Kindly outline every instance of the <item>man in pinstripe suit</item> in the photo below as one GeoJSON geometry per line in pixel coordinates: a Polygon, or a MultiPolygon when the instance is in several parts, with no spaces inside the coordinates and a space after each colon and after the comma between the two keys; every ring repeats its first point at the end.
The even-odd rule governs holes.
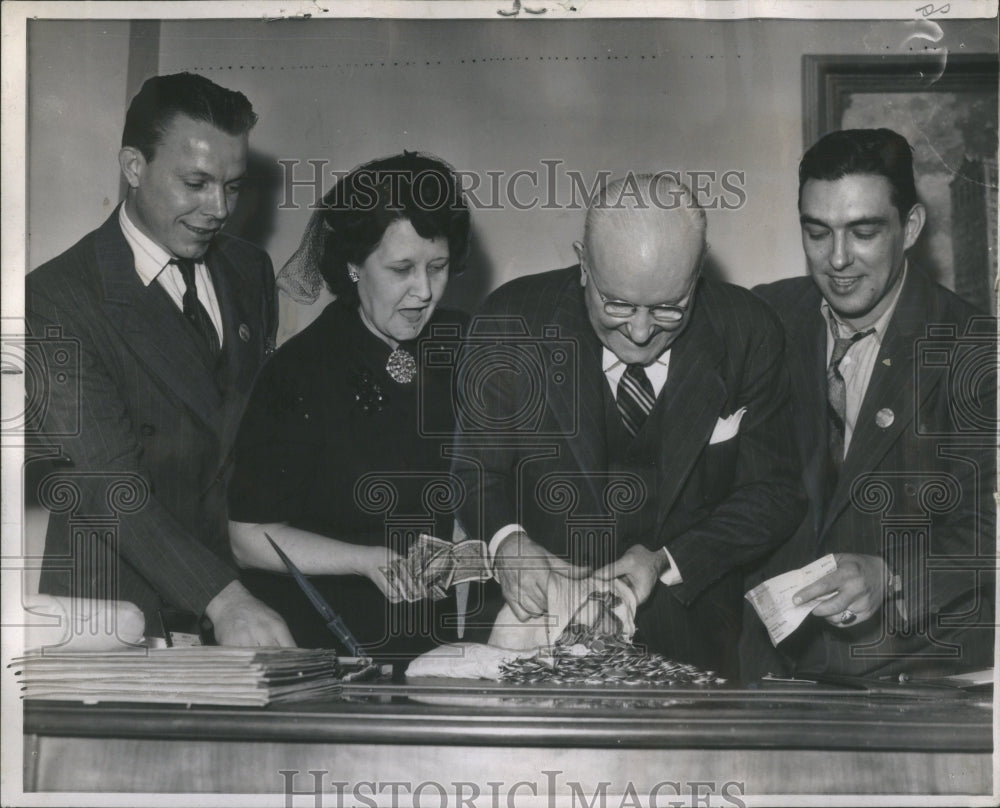
{"type": "Polygon", "coordinates": [[[229,553],[225,492],[231,443],[257,371],[277,329],[272,267],[265,252],[220,232],[232,208],[246,170],[249,131],[257,119],[246,97],[190,73],[150,78],[134,98],[127,113],[119,159],[128,187],[126,199],[102,226],[27,277],[26,314],[34,336],[55,335],[78,345],[80,360],[66,381],[51,377],[41,432],[58,437],[59,451],[73,466],[60,472],[79,497],[72,513],[51,514],[40,588],[48,593],[131,601],[144,610],[148,633],[157,633],[159,610],[170,607],[210,618],[218,643],[237,645],[293,645],[282,618],[244,590],[229,553]],[[132,488],[132,501],[118,509],[114,546],[107,546],[104,528],[76,531],[69,517],[80,514],[105,515],[113,500],[108,491],[118,484],[132,488]]]}
{"type": "Polygon", "coordinates": [[[520,621],[546,612],[549,577],[594,571],[599,578],[623,578],[637,598],[637,641],[672,658],[735,676],[742,593],[742,569],[791,535],[802,514],[779,326],[772,313],[747,291],[700,276],[705,248],[705,216],[686,187],[667,177],[632,176],[609,183],[588,211],[583,241],[576,244],[580,265],[514,280],[492,294],[480,312],[458,381],[483,411],[463,419],[455,468],[464,483],[463,525],[485,537],[504,597],[520,621]],[[507,353],[519,346],[525,360],[481,368],[475,333],[494,333],[507,353]]]}
{"type": "Polygon", "coordinates": [[[882,675],[916,671],[950,671],[992,665],[995,534],[993,515],[995,403],[995,323],[933,281],[906,257],[924,225],[925,211],[917,198],[909,143],[895,131],[880,129],[839,131],[822,138],[804,155],[799,168],[799,212],[809,277],[787,279],[754,290],[777,310],[787,334],[787,361],[793,384],[795,425],[810,510],[796,534],[764,567],[762,578],[797,568],[833,552],[838,569],[797,593],[803,603],[822,597],[800,629],[774,649],[756,617],[746,619],[741,660],[748,676],[795,671],[856,675],[882,675]]]}

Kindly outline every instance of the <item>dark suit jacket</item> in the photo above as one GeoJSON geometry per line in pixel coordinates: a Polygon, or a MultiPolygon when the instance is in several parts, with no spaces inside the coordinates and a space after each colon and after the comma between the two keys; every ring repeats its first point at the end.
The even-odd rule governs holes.
{"type": "Polygon", "coordinates": [[[143,286],[135,271],[132,253],[120,229],[117,209],[104,224],[64,253],[27,275],[26,314],[42,361],[55,340],[69,341],[76,359],[65,369],[48,360],[48,396],[38,414],[37,428],[73,465],[58,475],[67,485],[41,483],[41,499],[51,510],[40,589],[54,594],[85,594],[129,600],[141,606],[149,623],[161,604],[200,613],[217,593],[238,576],[229,552],[225,495],[230,449],[256,373],[273,341],[277,322],[272,264],[263,251],[238,239],[220,234],[206,258],[218,298],[224,329],[222,360],[213,372],[195,331],[158,283],[143,286]],[[119,563],[96,562],[87,536],[117,542],[119,563]]]}
{"type": "MultiPolygon", "coordinates": [[[[659,584],[639,615],[646,644],[673,657],[733,671],[742,591],[739,570],[791,535],[803,512],[788,408],[788,385],[782,362],[782,338],[776,318],[746,290],[702,279],[687,329],[672,344],[668,378],[652,413],[657,443],[649,470],[655,489],[639,492],[655,501],[655,524],[642,535],[617,536],[616,555],[638,541],[652,549],[668,546],[684,582],[668,588],[659,584]],[[747,407],[736,436],[710,445],[717,421],[747,407]]],[[[558,555],[567,556],[567,531],[604,525],[600,515],[634,507],[628,478],[609,479],[605,379],[601,366],[601,346],[588,320],[578,266],[513,280],[488,298],[473,327],[459,379],[459,400],[468,402],[461,426],[456,469],[468,492],[461,513],[465,529],[488,540],[501,526],[520,523],[534,540],[558,555]]]]}
{"type": "Polygon", "coordinates": [[[828,503],[824,501],[826,466],[826,345],[828,326],[820,311],[822,297],[810,277],[787,279],[754,290],[778,312],[785,329],[796,433],[810,509],[794,538],[778,551],[754,580],[798,568],[830,552],[881,555],[902,578],[906,623],[894,603],[869,620],[845,631],[811,617],[775,651],[756,616],[745,619],[742,658],[745,673],[755,675],[792,669],[857,675],[992,664],[992,631],[991,625],[995,534],[993,515],[995,402],[995,322],[990,318],[974,320],[975,310],[912,265],[880,349],[845,460],[828,503]]]}

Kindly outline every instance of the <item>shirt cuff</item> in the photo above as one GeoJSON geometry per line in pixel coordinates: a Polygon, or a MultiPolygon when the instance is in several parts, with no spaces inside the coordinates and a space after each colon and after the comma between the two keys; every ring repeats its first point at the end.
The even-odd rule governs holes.
{"type": "Polygon", "coordinates": [[[496,554],[501,544],[514,533],[519,532],[524,532],[524,528],[520,524],[512,523],[501,528],[494,534],[487,546],[487,554],[491,569],[494,567],[494,562],[496,554]]]}
{"type": "Polygon", "coordinates": [[[677,585],[683,582],[682,576],[668,549],[664,545],[661,549],[666,556],[668,561],[668,567],[660,577],[660,582],[667,586],[677,585]]]}
{"type": "Polygon", "coordinates": [[[908,613],[903,593],[903,586],[901,576],[889,569],[887,576],[886,587],[886,598],[894,603],[897,612],[904,624],[908,622],[908,613]]]}

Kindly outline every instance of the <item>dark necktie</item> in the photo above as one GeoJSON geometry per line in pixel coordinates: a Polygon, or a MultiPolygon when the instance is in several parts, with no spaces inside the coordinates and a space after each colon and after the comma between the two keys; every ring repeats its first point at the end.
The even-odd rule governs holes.
{"type": "Polygon", "coordinates": [[[829,445],[830,457],[835,469],[839,470],[844,458],[845,446],[846,400],[846,383],[840,369],[841,363],[852,345],[875,332],[874,328],[861,332],[857,332],[849,337],[837,337],[837,326],[833,324],[834,334],[834,345],[827,371],[828,395],[829,445]]]}
{"type": "Polygon", "coordinates": [[[617,392],[617,406],[626,427],[633,437],[640,431],[655,401],[655,396],[653,387],[642,365],[638,364],[628,364],[619,382],[617,392]]]}
{"type": "Polygon", "coordinates": [[[220,351],[220,347],[217,332],[206,309],[198,297],[195,279],[195,263],[191,259],[183,258],[178,258],[170,261],[179,268],[185,284],[185,290],[182,301],[183,313],[201,337],[213,357],[217,357],[220,351]]]}

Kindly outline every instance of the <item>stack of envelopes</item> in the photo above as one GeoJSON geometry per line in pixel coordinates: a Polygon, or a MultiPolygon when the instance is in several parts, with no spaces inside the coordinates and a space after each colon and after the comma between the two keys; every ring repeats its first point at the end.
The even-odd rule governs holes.
{"type": "Polygon", "coordinates": [[[49,649],[30,653],[13,661],[11,665],[21,685],[23,698],[95,702],[157,702],[161,703],[254,706],[337,695],[340,691],[344,669],[334,651],[291,648],[236,648],[212,646],[199,646],[105,652],[60,652],[49,649]]]}

